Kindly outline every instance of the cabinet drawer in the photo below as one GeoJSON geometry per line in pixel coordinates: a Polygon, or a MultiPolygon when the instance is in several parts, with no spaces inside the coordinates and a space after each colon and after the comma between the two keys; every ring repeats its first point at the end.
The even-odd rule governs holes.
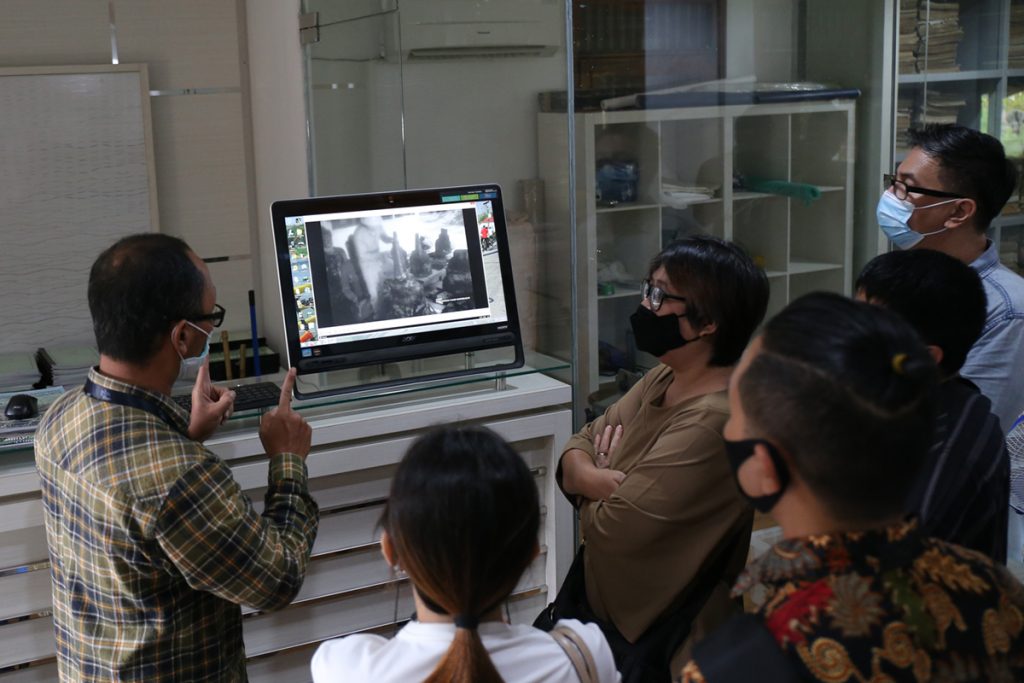
{"type": "MultiPolygon", "coordinates": [[[[323,599],[311,599],[304,603],[294,603],[280,612],[251,614],[245,618],[245,641],[247,654],[252,657],[285,650],[352,633],[385,627],[406,620],[415,610],[408,579],[391,578],[389,569],[381,562],[388,578],[385,582],[370,585],[323,599]]],[[[517,602],[539,592],[547,593],[547,587],[543,582],[547,560],[546,549],[542,547],[542,551],[523,575],[509,603],[509,610],[515,624],[517,618],[526,619],[526,611],[515,612],[514,607],[517,602]]],[[[530,623],[545,603],[541,603],[532,613],[526,623],[530,623]]]]}
{"type": "MultiPolygon", "coordinates": [[[[48,554],[45,531],[42,525],[0,533],[0,571],[48,561],[48,554]]],[[[0,506],[0,516],[4,515],[4,508],[0,506]]]]}
{"type": "Polygon", "coordinates": [[[0,630],[0,669],[17,664],[27,663],[55,657],[55,643],[52,619],[47,616],[6,624],[0,630]]]}
{"type": "Polygon", "coordinates": [[[43,663],[36,665],[11,671],[7,673],[0,674],[0,683],[52,683],[58,680],[58,673],[55,659],[50,659],[43,663]]]}
{"type": "MultiPolygon", "coordinates": [[[[378,544],[374,543],[353,550],[319,556],[311,559],[302,587],[289,609],[299,609],[303,604],[326,597],[393,582],[396,578],[392,570],[384,560],[378,544]]],[[[248,608],[243,608],[243,613],[255,616],[256,611],[248,608]]]]}
{"type": "MultiPolygon", "coordinates": [[[[52,607],[51,586],[51,580],[48,566],[38,570],[11,574],[0,577],[0,624],[3,620],[36,614],[49,611],[52,607]]],[[[3,626],[0,626],[0,639],[4,633],[3,626]]]]}

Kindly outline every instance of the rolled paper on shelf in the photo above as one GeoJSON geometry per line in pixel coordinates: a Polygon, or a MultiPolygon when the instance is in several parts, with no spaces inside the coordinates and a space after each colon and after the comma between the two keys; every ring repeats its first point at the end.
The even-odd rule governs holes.
{"type": "Polygon", "coordinates": [[[755,192],[779,195],[801,200],[806,207],[819,198],[822,194],[819,187],[804,183],[799,183],[781,180],[771,180],[748,177],[744,177],[743,182],[744,189],[755,192]]]}
{"type": "Polygon", "coordinates": [[[239,360],[239,369],[238,378],[241,379],[246,377],[246,346],[244,343],[239,346],[238,352],[239,360]]]}
{"type": "Polygon", "coordinates": [[[232,380],[233,378],[231,363],[229,332],[225,331],[221,331],[221,342],[224,361],[225,375],[226,380],[232,380]]]}

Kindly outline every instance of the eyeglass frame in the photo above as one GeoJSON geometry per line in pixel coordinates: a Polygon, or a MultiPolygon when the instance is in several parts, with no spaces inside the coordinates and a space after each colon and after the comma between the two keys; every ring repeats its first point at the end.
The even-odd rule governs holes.
{"type": "Polygon", "coordinates": [[[641,284],[641,290],[642,300],[647,298],[650,302],[652,312],[658,312],[666,299],[686,302],[688,298],[669,294],[662,288],[652,284],[650,279],[644,279],[641,284]],[[660,296],[655,296],[655,292],[659,292],[660,296]]]}
{"type": "Polygon", "coordinates": [[[883,175],[883,181],[886,192],[892,188],[897,199],[906,200],[911,193],[936,197],[959,199],[969,199],[960,194],[908,185],[894,174],[887,173],[883,175]],[[902,186],[904,191],[901,197],[897,185],[902,186]]]}
{"type": "Polygon", "coordinates": [[[215,303],[213,312],[212,313],[195,316],[192,316],[187,319],[193,322],[210,321],[214,328],[219,328],[223,323],[226,311],[220,304],[215,303]]]}

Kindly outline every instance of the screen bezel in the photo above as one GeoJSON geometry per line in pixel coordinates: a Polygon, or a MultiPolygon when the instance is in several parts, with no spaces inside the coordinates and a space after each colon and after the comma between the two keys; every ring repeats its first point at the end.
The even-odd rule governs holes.
{"type": "MultiPolygon", "coordinates": [[[[305,375],[505,347],[514,348],[514,358],[510,362],[482,367],[465,367],[406,378],[373,382],[372,386],[391,387],[399,384],[517,368],[525,363],[515,294],[506,219],[500,186],[495,183],[487,184],[381,192],[275,201],[271,207],[276,256],[275,260],[280,290],[289,366],[296,367],[299,375],[305,375]],[[498,257],[507,319],[498,323],[487,323],[413,334],[397,334],[376,339],[324,345],[317,358],[303,358],[297,319],[298,311],[293,287],[286,218],[345,212],[396,209],[442,205],[441,195],[468,195],[491,194],[498,257]]],[[[301,391],[297,382],[295,395],[306,398],[368,389],[365,384],[345,385],[309,392],[301,391]]]]}

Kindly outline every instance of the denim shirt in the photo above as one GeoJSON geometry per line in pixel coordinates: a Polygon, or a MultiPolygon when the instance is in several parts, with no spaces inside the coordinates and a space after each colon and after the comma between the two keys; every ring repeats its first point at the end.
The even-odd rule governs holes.
{"type": "Polygon", "coordinates": [[[1024,410],[1024,279],[999,262],[998,245],[990,241],[984,253],[970,265],[978,272],[983,284],[987,300],[987,315],[982,334],[969,353],[960,374],[977,385],[992,404],[992,412],[998,417],[1004,434],[1010,429],[1024,410]]]}

